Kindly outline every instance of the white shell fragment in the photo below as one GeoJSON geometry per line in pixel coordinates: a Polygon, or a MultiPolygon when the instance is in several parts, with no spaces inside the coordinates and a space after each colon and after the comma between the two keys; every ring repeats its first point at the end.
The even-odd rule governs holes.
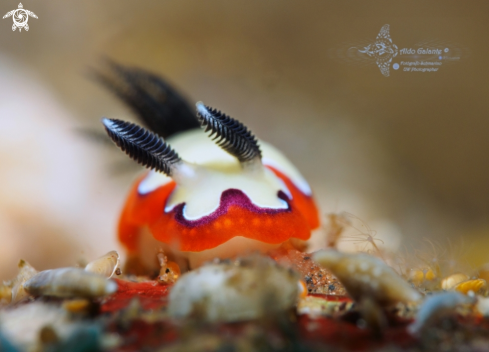
{"type": "Polygon", "coordinates": [[[462,282],[469,280],[471,278],[467,275],[462,273],[456,273],[444,278],[441,282],[441,288],[444,290],[449,290],[454,288],[459,284],[462,282]]]}
{"type": "Polygon", "coordinates": [[[484,297],[478,296],[477,299],[477,303],[476,308],[481,315],[485,317],[489,317],[489,297],[484,297]]]}
{"type": "Polygon", "coordinates": [[[58,269],[42,271],[24,283],[24,289],[30,294],[36,296],[76,297],[81,297],[92,298],[104,296],[113,293],[117,291],[117,285],[113,280],[108,280],[104,277],[98,274],[92,273],[79,268],[61,268],[58,269]]]}
{"type": "Polygon", "coordinates": [[[111,251],[106,254],[94,260],[86,265],[85,271],[99,274],[107,278],[111,278],[116,271],[119,264],[119,255],[117,251],[111,251]]]}
{"type": "Polygon", "coordinates": [[[317,252],[313,255],[313,259],[319,264],[332,272],[338,278],[352,298],[357,301],[361,301],[368,298],[383,306],[393,305],[399,302],[408,302],[420,300],[421,295],[414,289],[391,268],[379,259],[370,255],[362,253],[357,253],[353,254],[339,252],[334,250],[323,250],[317,252]]]}
{"type": "Polygon", "coordinates": [[[415,320],[408,328],[409,332],[412,334],[417,334],[424,328],[430,326],[434,321],[442,316],[455,313],[457,309],[462,305],[476,303],[474,298],[455,291],[436,293],[426,299],[421,306],[415,320]]]}
{"type": "Polygon", "coordinates": [[[16,278],[14,279],[12,289],[12,296],[11,303],[15,303],[20,301],[24,298],[28,296],[24,289],[23,284],[39,272],[33,268],[28,262],[21,259],[18,264],[19,272],[16,278]]]}
{"type": "Polygon", "coordinates": [[[257,256],[253,256],[248,258],[236,260],[232,262],[206,265],[182,275],[170,292],[168,310],[169,315],[175,318],[180,318],[192,316],[211,322],[227,322],[254,319],[293,307],[296,302],[298,294],[298,275],[292,271],[280,266],[271,259],[257,256]]]}

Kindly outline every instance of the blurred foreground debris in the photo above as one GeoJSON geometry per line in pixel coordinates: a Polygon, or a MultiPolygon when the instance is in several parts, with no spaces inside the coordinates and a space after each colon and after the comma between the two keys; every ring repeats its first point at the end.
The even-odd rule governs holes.
{"type": "MultiPolygon", "coordinates": [[[[4,299],[13,289],[26,288],[23,299],[4,301],[0,314],[0,351],[139,351],[145,349],[164,351],[322,351],[329,349],[348,351],[372,351],[385,348],[395,351],[424,351],[444,345],[467,351],[480,351],[489,346],[489,325],[486,290],[470,291],[466,294],[454,289],[444,293],[434,293],[425,297],[380,259],[367,254],[346,254],[331,249],[310,254],[300,252],[284,245],[269,256],[256,255],[228,260],[216,260],[175,278],[174,284],[155,278],[120,275],[118,279],[108,279],[116,269],[116,257],[112,251],[94,262],[109,263],[108,270],[99,274],[78,268],[61,268],[39,273],[22,260],[18,277],[0,287],[4,299]],[[326,288],[334,282],[335,290],[326,288]],[[312,294],[312,288],[322,287],[312,294]]],[[[459,285],[459,279],[443,281],[450,287],[459,285]]],[[[162,268],[169,263],[160,252],[162,268]]]]}

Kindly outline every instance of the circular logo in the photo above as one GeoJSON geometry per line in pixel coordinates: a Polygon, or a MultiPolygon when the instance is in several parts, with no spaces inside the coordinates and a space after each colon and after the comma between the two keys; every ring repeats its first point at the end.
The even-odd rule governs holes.
{"type": "Polygon", "coordinates": [[[445,53],[449,52],[449,48],[445,48],[444,51],[445,53]]]}
{"type": "Polygon", "coordinates": [[[14,13],[13,15],[13,19],[14,23],[17,27],[23,27],[27,24],[28,20],[28,15],[25,9],[17,9],[14,13]]]}
{"type": "Polygon", "coordinates": [[[399,70],[399,64],[398,63],[394,63],[393,65],[393,69],[397,70],[398,68],[399,70]]]}

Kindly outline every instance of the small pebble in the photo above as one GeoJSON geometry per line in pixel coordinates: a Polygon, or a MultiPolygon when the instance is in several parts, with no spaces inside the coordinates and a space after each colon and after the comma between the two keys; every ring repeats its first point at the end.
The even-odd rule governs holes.
{"type": "Polygon", "coordinates": [[[108,280],[104,277],[98,274],[92,273],[79,268],[62,268],[43,271],[37,274],[25,282],[23,286],[28,293],[34,296],[78,297],[94,298],[111,294],[117,291],[117,285],[113,280],[108,280]]]}

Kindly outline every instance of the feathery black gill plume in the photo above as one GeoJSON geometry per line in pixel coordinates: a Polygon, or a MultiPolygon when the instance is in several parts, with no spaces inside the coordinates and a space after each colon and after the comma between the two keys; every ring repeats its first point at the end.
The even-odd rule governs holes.
{"type": "Polygon", "coordinates": [[[237,158],[241,163],[246,162],[257,158],[261,159],[262,155],[256,137],[240,122],[230,117],[215,109],[210,108],[199,102],[197,105],[197,111],[202,127],[205,128],[205,132],[211,130],[209,137],[211,137],[215,134],[214,139],[218,146],[237,158]]]}
{"type": "Polygon", "coordinates": [[[164,80],[156,75],[138,68],[126,67],[106,59],[108,70],[91,70],[92,76],[125,102],[137,115],[141,122],[152,131],[163,138],[167,138],[174,134],[199,127],[199,123],[195,115],[193,108],[183,96],[173,87],[164,80]]]}
{"type": "Polygon", "coordinates": [[[119,120],[104,118],[102,121],[110,138],[128,155],[140,164],[170,176],[172,172],[172,165],[182,160],[178,154],[157,135],[135,124],[119,120]]]}

